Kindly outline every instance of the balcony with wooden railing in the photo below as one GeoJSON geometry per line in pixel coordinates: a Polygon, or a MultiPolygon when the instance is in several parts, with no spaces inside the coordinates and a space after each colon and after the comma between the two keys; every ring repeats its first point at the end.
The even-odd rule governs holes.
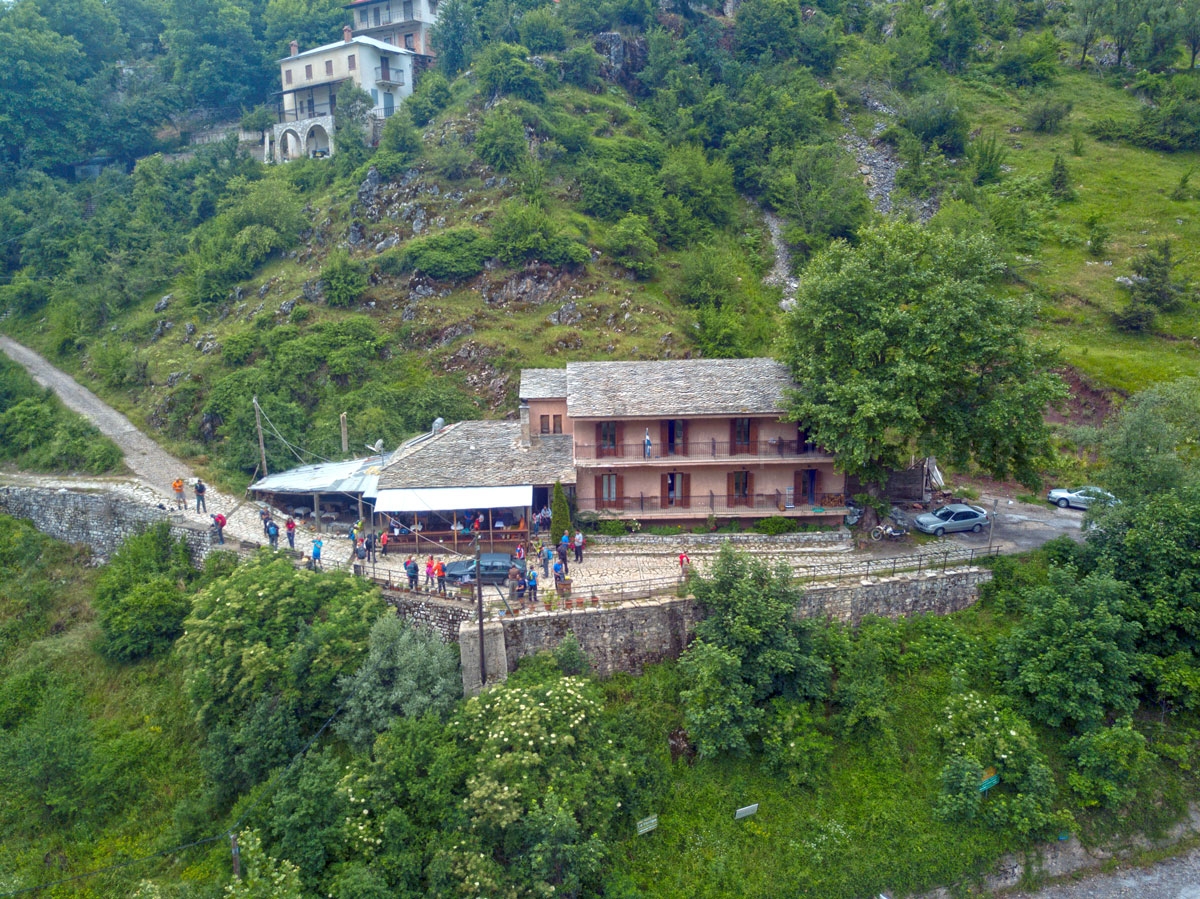
{"type": "Polygon", "coordinates": [[[753,458],[763,461],[779,460],[826,461],[833,459],[826,451],[815,444],[797,440],[775,439],[741,442],[710,440],[691,440],[684,443],[670,443],[652,442],[601,444],[575,443],[574,448],[576,462],[597,460],[606,464],[632,464],[687,461],[695,462],[753,458]]]}

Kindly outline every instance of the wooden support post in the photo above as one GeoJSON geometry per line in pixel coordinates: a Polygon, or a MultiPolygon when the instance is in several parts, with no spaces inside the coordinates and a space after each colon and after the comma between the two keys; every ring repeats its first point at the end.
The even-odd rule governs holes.
{"type": "Polygon", "coordinates": [[[314,519],[315,528],[318,534],[321,533],[322,522],[319,504],[319,494],[315,493],[312,496],[313,501],[314,519]]]}

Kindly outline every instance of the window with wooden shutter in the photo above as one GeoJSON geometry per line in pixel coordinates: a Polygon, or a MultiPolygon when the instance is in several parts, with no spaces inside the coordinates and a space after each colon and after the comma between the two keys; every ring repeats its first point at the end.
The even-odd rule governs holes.
{"type": "Polygon", "coordinates": [[[672,476],[667,473],[663,473],[660,478],[660,500],[661,508],[666,508],[672,505],[672,476]]]}
{"type": "Polygon", "coordinates": [[[561,414],[553,415],[553,434],[563,434],[563,418],[561,414]]]}
{"type": "Polygon", "coordinates": [[[676,496],[677,498],[676,503],[680,508],[690,508],[690,473],[682,473],[677,475],[676,496]]]}
{"type": "Polygon", "coordinates": [[[604,475],[595,475],[595,501],[597,510],[605,507],[606,499],[606,484],[604,475]]]}
{"type": "Polygon", "coordinates": [[[759,421],[756,419],[748,419],[748,430],[747,451],[752,454],[757,454],[758,450],[759,432],[759,421]]]}
{"type": "Polygon", "coordinates": [[[306,80],[312,80],[313,76],[313,68],[311,64],[307,64],[305,67],[306,80]]]}
{"type": "Polygon", "coordinates": [[[539,420],[541,434],[550,434],[550,415],[540,415],[539,420]]]}
{"type": "Polygon", "coordinates": [[[617,474],[613,476],[615,480],[615,503],[618,508],[622,508],[624,498],[623,479],[622,475],[617,474]]]}

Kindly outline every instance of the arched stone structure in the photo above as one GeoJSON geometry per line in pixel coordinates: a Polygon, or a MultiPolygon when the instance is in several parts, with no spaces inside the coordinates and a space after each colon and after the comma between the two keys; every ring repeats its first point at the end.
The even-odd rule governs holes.
{"type": "Polygon", "coordinates": [[[280,162],[284,162],[304,156],[303,142],[299,133],[293,128],[288,127],[280,131],[277,137],[277,150],[280,162]]]}
{"type": "Polygon", "coordinates": [[[306,156],[323,155],[330,155],[332,151],[329,133],[319,122],[309,128],[306,134],[304,142],[304,151],[306,156]]]}

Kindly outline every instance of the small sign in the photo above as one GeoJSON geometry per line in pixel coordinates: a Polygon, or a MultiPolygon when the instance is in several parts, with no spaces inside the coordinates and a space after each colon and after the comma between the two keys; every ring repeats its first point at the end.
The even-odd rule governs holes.
{"type": "Polygon", "coordinates": [[[997,785],[1000,781],[999,775],[994,767],[989,767],[983,772],[984,776],[979,787],[979,792],[983,793],[997,785]]]}
{"type": "Polygon", "coordinates": [[[657,815],[653,815],[646,818],[639,820],[636,825],[638,835],[643,835],[652,831],[658,827],[658,819],[657,815]]]}
{"type": "Polygon", "coordinates": [[[737,809],[735,813],[735,820],[742,819],[754,815],[758,810],[760,804],[756,803],[751,805],[737,809]]]}

